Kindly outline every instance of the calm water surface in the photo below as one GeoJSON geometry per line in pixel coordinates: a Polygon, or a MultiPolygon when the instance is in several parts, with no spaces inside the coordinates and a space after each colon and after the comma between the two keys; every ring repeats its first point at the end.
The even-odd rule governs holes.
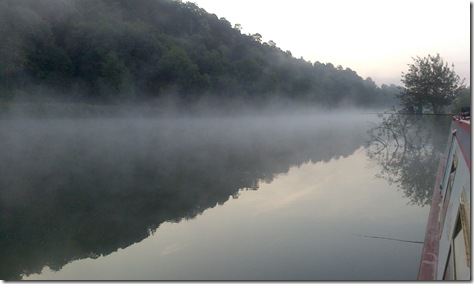
{"type": "Polygon", "coordinates": [[[155,118],[8,120],[0,122],[1,141],[0,182],[1,193],[0,278],[32,280],[393,280],[416,279],[422,247],[427,217],[430,187],[434,182],[430,177],[437,166],[436,157],[445,145],[447,134],[435,123],[409,121],[405,124],[372,115],[355,113],[350,115],[318,114],[205,118],[155,118]],[[401,145],[383,133],[390,128],[411,134],[401,147],[408,149],[401,158],[398,154],[401,145]],[[415,131],[413,125],[422,125],[426,132],[415,131]]]}

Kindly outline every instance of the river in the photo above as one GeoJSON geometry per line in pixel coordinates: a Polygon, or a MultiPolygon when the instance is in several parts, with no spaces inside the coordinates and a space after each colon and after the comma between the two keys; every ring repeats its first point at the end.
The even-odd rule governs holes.
{"type": "Polygon", "coordinates": [[[348,112],[213,116],[34,119],[5,119],[0,122],[0,190],[1,196],[0,253],[0,278],[7,280],[342,280],[416,280],[429,208],[429,200],[439,156],[446,146],[449,119],[423,121],[399,116],[380,116],[353,111],[348,112]],[[404,133],[405,141],[395,140],[390,133],[404,133]]]}

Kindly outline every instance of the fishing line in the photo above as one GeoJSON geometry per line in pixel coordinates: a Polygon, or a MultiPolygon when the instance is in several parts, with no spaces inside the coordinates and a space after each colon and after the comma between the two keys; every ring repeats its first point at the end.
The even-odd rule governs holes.
{"type": "Polygon", "coordinates": [[[383,239],[387,240],[391,240],[403,242],[414,243],[419,243],[421,244],[425,242],[417,241],[405,240],[393,238],[382,237],[376,236],[371,236],[365,235],[353,234],[355,235],[368,238],[383,239]]]}

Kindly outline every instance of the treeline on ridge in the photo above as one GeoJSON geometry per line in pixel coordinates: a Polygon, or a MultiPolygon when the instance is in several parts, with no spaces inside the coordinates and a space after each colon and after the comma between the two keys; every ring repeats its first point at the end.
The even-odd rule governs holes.
{"type": "Polygon", "coordinates": [[[369,106],[394,105],[394,94],[400,90],[394,85],[378,87],[371,78],[364,79],[351,69],[318,62],[312,63],[293,57],[290,51],[282,51],[273,41],[263,43],[259,34],[245,35],[225,19],[209,13],[193,3],[167,0],[50,0],[46,1],[26,0],[0,0],[0,32],[2,36],[0,47],[0,101],[8,101],[15,97],[36,98],[41,90],[67,101],[98,102],[106,103],[115,102],[145,101],[170,96],[185,102],[193,102],[203,98],[207,98],[225,101],[236,99],[252,103],[264,102],[274,99],[283,99],[331,107],[344,105],[369,106]]]}

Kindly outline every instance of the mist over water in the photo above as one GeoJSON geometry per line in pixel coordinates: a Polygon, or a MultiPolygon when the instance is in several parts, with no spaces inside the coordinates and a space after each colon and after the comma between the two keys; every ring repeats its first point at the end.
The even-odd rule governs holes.
{"type": "MultiPolygon", "coordinates": [[[[355,139],[361,146],[363,141],[359,131],[353,126],[364,127],[366,116],[357,114],[329,113],[312,114],[307,112],[278,115],[274,113],[224,116],[209,115],[189,116],[170,116],[155,118],[143,118],[130,116],[101,118],[5,119],[0,122],[1,147],[8,150],[1,152],[3,200],[14,198],[39,187],[54,188],[69,187],[74,180],[73,186],[79,186],[76,182],[87,182],[93,175],[95,181],[107,182],[106,190],[141,188],[130,176],[134,174],[143,175],[145,171],[152,175],[168,171],[168,165],[177,163],[191,170],[203,170],[204,166],[214,168],[218,165],[228,167],[227,163],[234,160],[244,173],[258,164],[266,168],[278,167],[278,164],[270,162],[276,159],[285,159],[285,169],[311,160],[315,161],[328,160],[335,156],[348,154],[358,147],[348,142],[355,139]],[[327,151],[313,151],[315,145],[327,151]],[[333,125],[344,126],[344,130],[334,128],[333,125]]],[[[95,190],[99,183],[81,185],[81,190],[95,190]]],[[[24,194],[28,199],[35,196],[24,194]]],[[[233,168],[224,169],[233,172],[233,168]]],[[[21,199],[17,202],[26,202],[21,199]]]]}
{"type": "MultiPolygon", "coordinates": [[[[20,118],[5,118],[0,121],[0,169],[1,207],[0,256],[0,279],[15,279],[42,272],[45,266],[57,271],[74,260],[104,257],[146,239],[154,232],[160,233],[159,227],[166,222],[181,222],[198,218],[206,211],[229,202],[238,204],[240,196],[249,191],[258,191],[261,186],[289,173],[292,169],[307,164],[326,163],[349,157],[365,147],[368,121],[378,121],[374,114],[364,114],[360,111],[313,111],[308,108],[299,111],[282,113],[274,110],[260,113],[250,111],[242,115],[232,114],[224,115],[212,111],[188,114],[147,115],[139,113],[90,118],[48,118],[34,119],[24,115],[20,118]]],[[[174,279],[149,274],[147,279],[174,279]]],[[[338,279],[337,275],[326,275],[324,279],[338,279]]],[[[315,275],[305,275],[304,279],[312,279],[315,275]]],[[[215,279],[215,275],[206,274],[208,279],[215,279]]],[[[114,279],[113,275],[108,275],[105,279],[114,279]]],[[[239,279],[252,279],[243,275],[239,279]]]]}

